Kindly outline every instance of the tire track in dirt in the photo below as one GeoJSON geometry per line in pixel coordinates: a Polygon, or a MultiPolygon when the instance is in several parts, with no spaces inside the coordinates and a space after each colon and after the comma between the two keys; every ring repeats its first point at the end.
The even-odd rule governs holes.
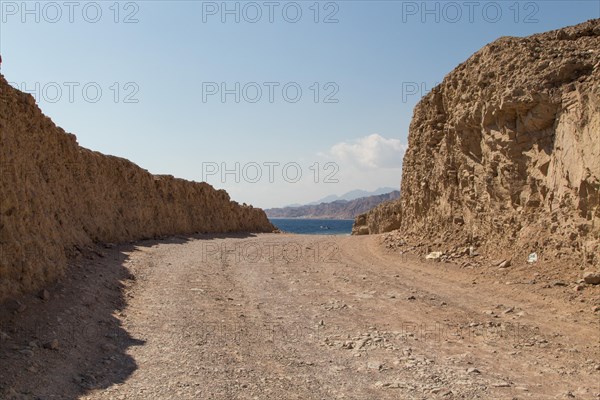
{"type": "MultiPolygon", "coordinates": [[[[109,280],[98,287],[99,276],[136,279],[119,290],[127,305],[117,310],[109,300],[104,309],[119,329],[100,333],[97,341],[84,341],[79,337],[63,345],[59,352],[35,352],[33,360],[46,367],[12,376],[0,369],[3,377],[8,377],[15,398],[47,397],[52,398],[118,399],[466,399],[478,398],[496,399],[598,398],[598,326],[593,319],[578,315],[578,305],[556,296],[551,305],[544,302],[548,292],[530,291],[528,287],[497,284],[493,272],[460,269],[457,265],[424,262],[414,257],[391,253],[380,245],[378,236],[345,237],[263,234],[246,236],[203,235],[149,242],[106,250],[94,268],[87,268],[80,292],[95,291],[97,300],[116,293],[109,280]],[[62,382],[60,388],[40,384],[31,378],[37,374],[42,382],[62,382]],[[580,322],[575,330],[568,320],[576,315],[580,322]],[[92,354],[102,362],[94,368],[92,354]]],[[[51,317],[69,320],[62,308],[76,307],[77,321],[94,324],[99,312],[77,304],[90,295],[74,294],[47,303],[55,308],[51,317]]],[[[31,362],[27,356],[3,346],[0,356],[24,368],[31,362]]],[[[20,334],[25,344],[33,334],[25,329],[28,314],[23,314],[20,334]]]]}

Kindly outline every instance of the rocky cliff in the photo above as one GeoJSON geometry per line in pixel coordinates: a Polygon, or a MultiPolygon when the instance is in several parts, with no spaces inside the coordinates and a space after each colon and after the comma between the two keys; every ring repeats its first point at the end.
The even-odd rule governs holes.
{"type": "Polygon", "coordinates": [[[579,25],[524,38],[503,37],[483,48],[454,70],[416,106],[409,133],[409,146],[404,159],[401,188],[401,200],[386,212],[399,215],[402,234],[467,242],[507,249],[512,252],[538,250],[557,257],[571,254],[587,263],[598,263],[600,228],[600,28],[600,20],[592,20],[579,25]]]}
{"type": "Polygon", "coordinates": [[[364,197],[352,200],[339,200],[317,204],[294,207],[289,207],[266,209],[265,212],[269,218],[284,218],[329,219],[352,219],[372,208],[377,206],[383,202],[398,198],[400,194],[398,190],[388,193],[364,197]]]}
{"type": "Polygon", "coordinates": [[[399,199],[384,202],[360,215],[355,220],[352,229],[352,234],[355,235],[376,234],[388,232],[401,228],[401,216],[400,214],[399,199]]]}
{"type": "Polygon", "coordinates": [[[67,134],[40,111],[32,96],[21,92],[8,85],[4,77],[0,76],[0,302],[8,296],[35,289],[54,279],[64,271],[68,254],[77,247],[99,242],[117,242],[176,234],[188,234],[198,232],[213,232],[217,233],[239,231],[268,232],[274,230],[263,211],[231,201],[227,193],[204,183],[190,182],[168,176],[153,175],[127,160],[94,152],[78,146],[75,135],[67,134]]]}

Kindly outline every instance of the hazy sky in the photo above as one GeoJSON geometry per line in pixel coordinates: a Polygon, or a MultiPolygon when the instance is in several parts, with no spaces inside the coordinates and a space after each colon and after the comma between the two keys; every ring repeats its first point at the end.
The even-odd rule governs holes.
{"type": "Polygon", "coordinates": [[[35,95],[42,110],[66,131],[76,134],[81,146],[126,158],[152,172],[208,182],[228,191],[234,200],[267,207],[312,201],[330,194],[340,194],[355,189],[373,190],[382,186],[399,187],[402,160],[412,111],[417,101],[457,65],[481,47],[501,36],[522,36],[553,29],[600,17],[600,0],[581,1],[300,1],[216,2],[194,1],[70,1],[44,2],[0,1],[0,53],[3,57],[2,72],[9,82],[35,95]]]}

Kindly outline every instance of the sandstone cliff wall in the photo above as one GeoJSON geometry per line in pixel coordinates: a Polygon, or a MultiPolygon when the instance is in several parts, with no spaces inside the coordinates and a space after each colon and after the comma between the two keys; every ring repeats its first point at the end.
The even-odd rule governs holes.
{"type": "Polygon", "coordinates": [[[600,221],[600,20],[592,20],[576,26],[523,38],[504,37],[484,47],[453,71],[416,106],[409,133],[409,146],[404,159],[400,201],[394,211],[401,213],[401,231],[406,234],[447,239],[453,238],[500,247],[516,246],[510,250],[551,250],[556,257],[577,252],[592,263],[598,264],[600,221]]]}
{"type": "Polygon", "coordinates": [[[267,232],[274,230],[263,211],[233,202],[224,190],[216,190],[208,184],[191,182],[167,176],[155,176],[125,159],[101,154],[78,146],[75,136],[64,132],[39,110],[32,96],[10,87],[0,74],[0,302],[8,296],[38,288],[63,273],[69,251],[76,246],[88,245],[94,242],[117,242],[168,235],[201,232],[218,233],[240,231],[267,232]]]}

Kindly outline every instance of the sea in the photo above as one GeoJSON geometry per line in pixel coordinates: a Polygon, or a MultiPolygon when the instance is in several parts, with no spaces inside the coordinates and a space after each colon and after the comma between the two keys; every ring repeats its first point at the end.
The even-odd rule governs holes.
{"type": "Polygon", "coordinates": [[[273,218],[269,220],[282,231],[288,233],[320,235],[350,235],[352,230],[353,220],[312,219],[283,219],[273,218]]]}

